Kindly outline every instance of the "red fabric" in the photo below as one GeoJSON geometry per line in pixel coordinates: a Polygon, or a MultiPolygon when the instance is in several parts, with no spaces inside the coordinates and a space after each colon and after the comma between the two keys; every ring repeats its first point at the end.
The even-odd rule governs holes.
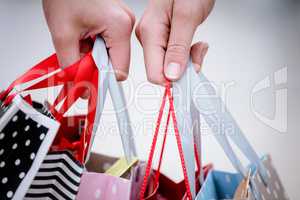
{"type": "MultiPolygon", "coordinates": [[[[163,174],[160,174],[158,184],[153,188],[147,188],[148,190],[146,193],[147,195],[145,199],[148,200],[179,200],[186,199],[187,196],[185,184],[184,180],[181,181],[176,183],[168,177],[163,174]]],[[[214,167],[210,164],[203,167],[204,175],[205,179],[208,173],[208,172],[214,167]]],[[[196,186],[196,191],[199,192],[200,190],[199,180],[196,186]]],[[[149,185],[153,187],[154,183],[151,183],[151,180],[154,180],[154,178],[150,178],[149,185]]],[[[198,178],[198,172],[196,172],[196,178],[198,178]]],[[[157,173],[157,170],[153,172],[157,173]]]]}
{"type": "Polygon", "coordinates": [[[25,83],[43,76],[44,75],[54,71],[58,69],[59,67],[56,55],[54,54],[49,57],[36,65],[26,72],[21,76],[14,81],[5,91],[1,92],[0,96],[0,100],[3,100],[11,91],[15,86],[20,84],[25,83]],[[44,67],[47,66],[47,68],[44,67]]]}
{"type": "Polygon", "coordinates": [[[32,99],[30,95],[28,95],[24,97],[24,99],[28,104],[32,105],[32,99]]]}
{"type": "MultiPolygon", "coordinates": [[[[63,87],[58,96],[55,100],[53,105],[50,106],[50,110],[57,121],[61,123],[58,133],[53,144],[52,149],[63,150],[71,150],[76,158],[83,163],[89,144],[91,138],[95,115],[98,96],[98,69],[94,62],[91,53],[89,53],[77,62],[70,66],[65,68],[45,79],[23,90],[24,91],[46,88],[54,86],[62,85],[63,87]],[[67,111],[84,93],[88,89],[90,94],[88,98],[88,112],[86,116],[77,116],[65,117],[64,115],[67,111]],[[61,107],[58,111],[55,108],[63,99],[64,101],[61,107]],[[79,129],[81,121],[83,121],[83,125],[79,129]]],[[[32,81],[58,69],[59,67],[56,55],[52,55],[29,70],[11,84],[5,91],[0,94],[0,100],[5,100],[6,105],[10,103],[16,94],[22,92],[22,91],[12,94],[10,94],[13,88],[17,85],[32,81]]]]}

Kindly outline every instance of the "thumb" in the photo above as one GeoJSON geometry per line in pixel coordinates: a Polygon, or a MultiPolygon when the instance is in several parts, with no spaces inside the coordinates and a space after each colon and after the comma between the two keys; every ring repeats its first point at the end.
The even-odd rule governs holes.
{"type": "Polygon", "coordinates": [[[167,79],[174,81],[179,79],[185,70],[190,53],[190,48],[193,36],[196,29],[196,23],[192,23],[191,19],[193,18],[188,12],[182,9],[176,9],[176,5],[173,9],[173,15],[171,25],[171,29],[166,53],[164,63],[164,73],[167,79]]]}

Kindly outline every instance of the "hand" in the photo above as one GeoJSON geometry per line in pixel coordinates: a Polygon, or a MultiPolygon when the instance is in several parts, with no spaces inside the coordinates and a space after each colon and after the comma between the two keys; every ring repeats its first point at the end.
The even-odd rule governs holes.
{"type": "Polygon", "coordinates": [[[196,29],[207,17],[212,9],[214,4],[214,0],[149,0],[149,3],[136,29],[136,35],[143,47],[147,76],[150,82],[163,85],[167,79],[171,80],[175,80],[179,79],[185,70],[190,52],[197,71],[199,71],[203,58],[207,51],[208,47],[207,43],[197,43],[191,47],[191,43],[196,29]]]}
{"type": "Polygon", "coordinates": [[[43,6],[46,19],[51,33],[54,46],[56,50],[59,62],[62,67],[68,66],[79,60],[82,55],[91,50],[92,46],[92,42],[89,38],[98,34],[100,34],[106,42],[115,72],[118,80],[125,80],[128,75],[130,60],[130,40],[132,31],[135,21],[135,17],[126,5],[120,0],[91,0],[87,1],[77,0],[43,0],[43,6]]]}

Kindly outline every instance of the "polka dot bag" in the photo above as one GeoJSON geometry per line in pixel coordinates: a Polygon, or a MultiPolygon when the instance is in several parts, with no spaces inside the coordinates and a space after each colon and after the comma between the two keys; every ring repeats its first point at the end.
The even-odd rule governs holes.
{"type": "Polygon", "coordinates": [[[2,110],[0,121],[0,199],[22,199],[45,157],[59,128],[59,123],[51,118],[39,112],[28,103],[21,96],[16,96],[11,104],[2,110]]]}

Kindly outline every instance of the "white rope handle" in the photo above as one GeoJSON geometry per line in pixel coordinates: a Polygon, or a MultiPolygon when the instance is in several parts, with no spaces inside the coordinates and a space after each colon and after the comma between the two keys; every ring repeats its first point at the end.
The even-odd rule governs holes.
{"type": "MultiPolygon", "coordinates": [[[[133,133],[127,108],[126,107],[126,101],[123,90],[122,85],[118,83],[114,74],[111,61],[110,62],[105,43],[102,38],[98,37],[97,36],[92,53],[95,63],[99,69],[99,74],[98,101],[96,111],[95,124],[93,130],[93,134],[91,142],[93,142],[103,111],[106,98],[107,91],[109,90],[112,99],[118,122],[119,131],[121,138],[124,152],[126,160],[129,162],[135,157],[137,156],[133,135],[133,133]]],[[[90,154],[91,144],[90,147],[88,155],[90,154]]]]}

